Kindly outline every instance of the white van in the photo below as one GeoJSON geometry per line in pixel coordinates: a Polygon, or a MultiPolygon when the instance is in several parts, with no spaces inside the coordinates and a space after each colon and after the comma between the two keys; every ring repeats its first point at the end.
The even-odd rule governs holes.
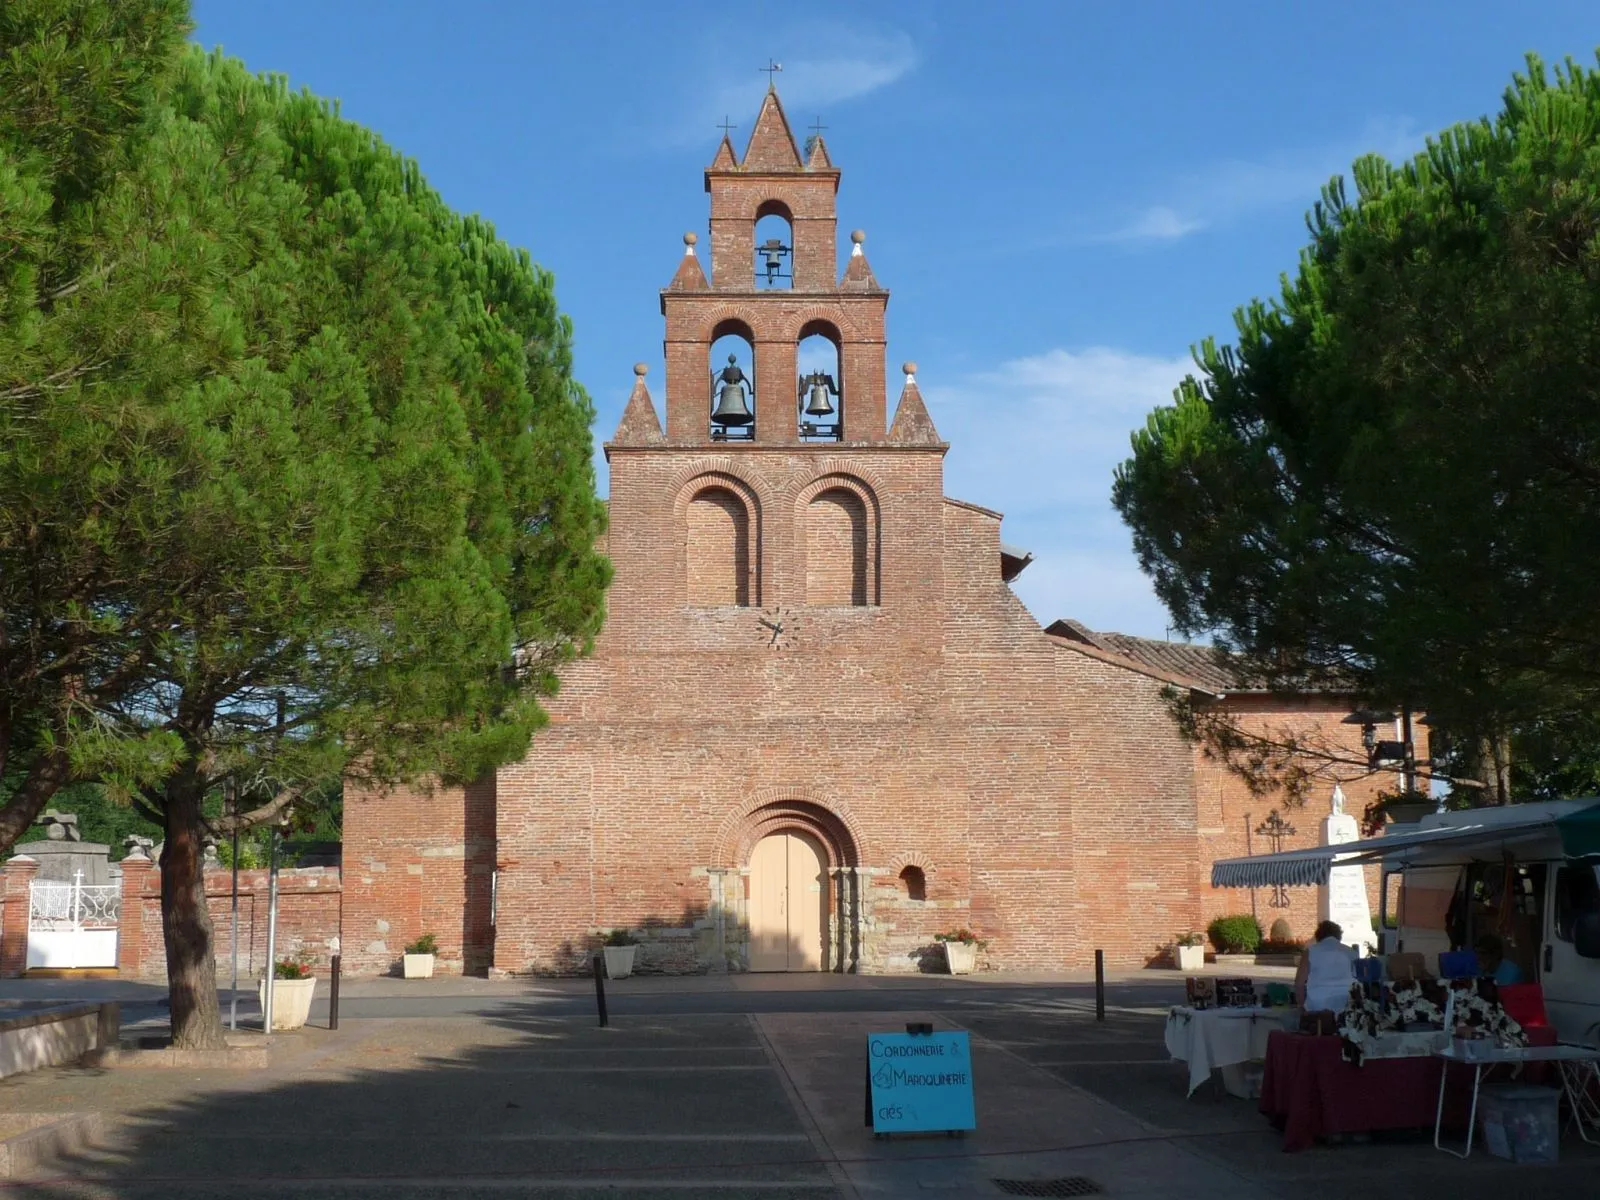
{"type": "Polygon", "coordinates": [[[1381,838],[1214,862],[1213,887],[1326,886],[1332,865],[1380,865],[1384,874],[1380,917],[1387,951],[1421,952],[1430,971],[1436,968],[1439,951],[1473,947],[1483,934],[1495,934],[1523,981],[1541,983],[1549,1018],[1561,1041],[1600,1045],[1600,798],[1434,813],[1414,825],[1391,826],[1381,838]]]}
{"type": "Polygon", "coordinates": [[[1484,933],[1495,934],[1524,981],[1541,983],[1549,1019],[1562,1041],[1600,1044],[1600,859],[1568,856],[1576,839],[1571,828],[1600,821],[1600,804],[1592,801],[1566,801],[1444,813],[1425,817],[1415,827],[1395,828],[1388,836],[1404,840],[1410,831],[1457,830],[1465,836],[1402,848],[1385,859],[1381,917],[1388,950],[1421,952],[1431,969],[1441,950],[1473,947],[1484,933]]]}

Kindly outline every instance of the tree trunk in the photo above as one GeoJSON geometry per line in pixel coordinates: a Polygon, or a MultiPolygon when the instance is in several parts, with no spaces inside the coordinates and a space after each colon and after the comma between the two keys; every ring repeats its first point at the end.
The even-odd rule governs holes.
{"type": "Polygon", "coordinates": [[[201,790],[197,776],[186,772],[170,782],[165,803],[165,844],[160,865],[163,932],[168,972],[171,1023],[174,1049],[225,1049],[217,987],[212,924],[205,895],[201,790]]]}
{"type": "Polygon", "coordinates": [[[40,752],[33,761],[24,779],[7,803],[0,807],[0,855],[6,852],[23,837],[45,807],[71,776],[66,751],[52,748],[40,752]]]}

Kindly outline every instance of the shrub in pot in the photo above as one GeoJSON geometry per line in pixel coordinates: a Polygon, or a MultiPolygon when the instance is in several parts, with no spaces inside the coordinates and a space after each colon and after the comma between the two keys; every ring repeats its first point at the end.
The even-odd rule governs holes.
{"type": "Polygon", "coordinates": [[[1208,926],[1208,935],[1218,954],[1254,954],[1262,941],[1262,931],[1256,919],[1249,914],[1238,914],[1215,918],[1208,926]]]}
{"type": "MultiPolygon", "coordinates": [[[[282,960],[275,964],[273,975],[272,1018],[272,1031],[283,1031],[301,1028],[305,1025],[314,995],[316,981],[311,972],[310,961],[304,956],[289,960],[282,960]]],[[[268,982],[264,977],[258,984],[258,1000],[261,1006],[264,1020],[267,1004],[266,994],[268,982]]]]}
{"type": "Polygon", "coordinates": [[[977,951],[986,945],[970,929],[962,928],[933,935],[936,941],[943,946],[948,972],[953,975],[970,974],[975,968],[977,951]]]}
{"type": "Polygon", "coordinates": [[[1193,931],[1177,935],[1175,939],[1175,957],[1177,968],[1185,971],[1198,970],[1204,966],[1204,936],[1193,931]]]}
{"type": "Polygon", "coordinates": [[[603,950],[607,979],[620,979],[628,977],[633,970],[638,941],[627,931],[619,929],[610,932],[603,941],[603,950]]]}
{"type": "Polygon", "coordinates": [[[405,947],[403,958],[403,977],[407,979],[431,978],[434,972],[437,949],[436,935],[427,932],[405,947]]]}

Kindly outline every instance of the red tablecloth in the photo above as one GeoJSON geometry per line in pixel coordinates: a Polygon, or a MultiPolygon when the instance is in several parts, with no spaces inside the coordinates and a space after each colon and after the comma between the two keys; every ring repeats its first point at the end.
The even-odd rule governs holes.
{"type": "MultiPolygon", "coordinates": [[[[1374,1059],[1358,1067],[1343,1061],[1341,1038],[1273,1031],[1269,1036],[1259,1108],[1283,1133],[1283,1149],[1294,1152],[1311,1146],[1320,1135],[1431,1127],[1434,1122],[1443,1060],[1433,1057],[1374,1059]]],[[[1447,1128],[1463,1131],[1470,1105],[1471,1071],[1455,1066],[1445,1098],[1444,1121],[1447,1128]]],[[[1553,1042],[1542,1030],[1529,1030],[1531,1043],[1553,1042]]]]}

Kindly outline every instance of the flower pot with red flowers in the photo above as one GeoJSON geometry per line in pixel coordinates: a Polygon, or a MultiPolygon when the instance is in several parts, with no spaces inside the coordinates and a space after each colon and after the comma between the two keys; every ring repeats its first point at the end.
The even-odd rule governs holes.
{"type": "MultiPolygon", "coordinates": [[[[306,957],[279,961],[274,968],[271,1030],[275,1032],[299,1029],[305,1025],[314,995],[316,981],[311,972],[311,964],[306,957]]],[[[267,981],[264,977],[258,984],[258,998],[265,1018],[267,981]]]]}
{"type": "Polygon", "coordinates": [[[964,975],[972,973],[976,966],[976,953],[987,944],[980,941],[972,931],[964,928],[935,934],[935,941],[941,943],[944,951],[948,970],[951,975],[964,975]]]}

